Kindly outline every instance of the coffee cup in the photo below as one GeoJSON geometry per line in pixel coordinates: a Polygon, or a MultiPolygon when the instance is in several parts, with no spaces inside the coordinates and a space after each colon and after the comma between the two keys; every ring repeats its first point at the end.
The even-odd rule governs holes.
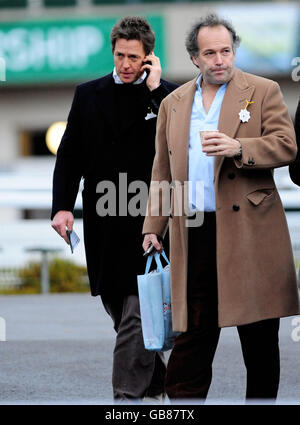
{"type": "Polygon", "coordinates": [[[201,143],[203,143],[204,139],[206,134],[214,132],[218,132],[220,130],[216,129],[213,130],[211,129],[207,130],[202,130],[200,131],[200,135],[201,143]]]}

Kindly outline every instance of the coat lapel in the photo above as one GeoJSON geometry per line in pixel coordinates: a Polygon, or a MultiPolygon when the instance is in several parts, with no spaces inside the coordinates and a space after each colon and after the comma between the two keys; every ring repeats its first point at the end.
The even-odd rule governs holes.
{"type": "Polygon", "coordinates": [[[172,120],[174,124],[169,128],[171,129],[170,138],[174,144],[174,149],[182,155],[180,159],[180,168],[178,177],[182,182],[188,180],[188,166],[189,144],[189,137],[191,113],[196,85],[197,77],[172,94],[175,97],[171,107],[172,120]]]}
{"type": "Polygon", "coordinates": [[[116,122],[116,117],[114,113],[114,92],[113,87],[114,81],[113,81],[112,73],[105,77],[100,80],[98,85],[96,89],[97,95],[97,106],[96,110],[99,114],[99,122],[102,113],[106,118],[106,120],[110,125],[113,137],[118,140],[120,135],[118,130],[118,126],[116,122]]]}
{"type": "MultiPolygon", "coordinates": [[[[232,80],[228,84],[221,108],[218,127],[219,131],[227,135],[232,138],[235,138],[236,134],[241,123],[239,116],[239,112],[246,107],[246,100],[250,101],[254,93],[255,87],[249,85],[242,71],[236,68],[232,80]]],[[[225,158],[216,156],[215,159],[215,180],[217,181],[222,164],[225,158]]]]}

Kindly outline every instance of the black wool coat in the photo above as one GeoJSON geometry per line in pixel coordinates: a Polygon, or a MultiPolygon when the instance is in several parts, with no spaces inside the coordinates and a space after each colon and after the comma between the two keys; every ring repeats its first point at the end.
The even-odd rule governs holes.
{"type": "Polygon", "coordinates": [[[300,186],[300,98],[299,100],[295,116],[295,120],[294,124],[295,128],[297,145],[298,149],[297,156],[296,160],[289,166],[289,173],[291,178],[293,182],[299,186],[300,186]]]}
{"type": "MultiPolygon", "coordinates": [[[[145,264],[142,246],[142,228],[144,215],[133,216],[120,214],[118,201],[120,184],[126,188],[133,181],[143,181],[149,186],[155,149],[156,118],[144,119],[151,112],[157,115],[161,101],[178,86],[162,79],[158,88],[150,92],[145,83],[139,85],[125,84],[121,87],[115,84],[111,73],[102,78],[81,84],[76,89],[65,132],[58,150],[53,179],[53,198],[51,218],[60,210],[73,211],[81,178],[84,178],[83,201],[83,214],[84,238],[88,272],[92,295],[114,296],[137,293],[137,274],[144,274],[145,264]],[[97,193],[97,184],[110,181],[116,189],[116,215],[99,216],[96,206],[107,192],[97,193]]],[[[127,194],[128,202],[139,193],[138,189],[135,193],[127,194]]]]}

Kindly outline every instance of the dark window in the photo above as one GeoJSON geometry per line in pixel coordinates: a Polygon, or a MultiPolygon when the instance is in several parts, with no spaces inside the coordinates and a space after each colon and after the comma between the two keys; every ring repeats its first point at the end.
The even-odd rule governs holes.
{"type": "Polygon", "coordinates": [[[0,0],[0,8],[23,8],[27,7],[27,0],[0,0]]]}
{"type": "Polygon", "coordinates": [[[76,0],[44,0],[44,6],[47,7],[63,7],[76,6],[77,2],[76,0]]]}
{"type": "MultiPolygon", "coordinates": [[[[112,4],[119,4],[130,3],[130,1],[126,0],[92,0],[92,3],[95,5],[112,4]]],[[[132,0],[131,3],[133,3],[132,0]]]]}
{"type": "MultiPolygon", "coordinates": [[[[37,220],[42,219],[48,219],[49,221],[51,214],[51,210],[49,209],[24,209],[21,211],[21,215],[22,219],[30,220],[37,219],[37,220]]],[[[80,209],[74,209],[73,214],[75,219],[82,219],[83,217],[82,210],[80,209]]]]}
{"type": "Polygon", "coordinates": [[[45,138],[47,130],[33,130],[29,131],[22,131],[20,135],[20,156],[41,156],[52,155],[48,148],[46,144],[45,138]]]}

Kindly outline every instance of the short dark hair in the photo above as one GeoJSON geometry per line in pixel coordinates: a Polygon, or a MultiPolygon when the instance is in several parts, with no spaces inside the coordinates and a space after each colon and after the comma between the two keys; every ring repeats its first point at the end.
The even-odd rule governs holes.
{"type": "Polygon", "coordinates": [[[231,36],[232,42],[232,47],[234,54],[237,48],[240,44],[241,38],[237,35],[235,30],[231,23],[225,19],[221,18],[215,13],[211,13],[197,21],[192,27],[187,35],[185,45],[188,52],[191,58],[197,56],[199,52],[198,39],[197,41],[198,34],[201,28],[205,27],[209,27],[224,26],[229,32],[231,36]]]}
{"type": "Polygon", "coordinates": [[[148,55],[154,50],[155,42],[155,35],[150,25],[145,18],[136,16],[128,16],[123,18],[113,26],[111,33],[111,41],[112,51],[114,52],[116,41],[121,38],[128,40],[137,40],[141,41],[144,49],[145,54],[148,55]]]}

